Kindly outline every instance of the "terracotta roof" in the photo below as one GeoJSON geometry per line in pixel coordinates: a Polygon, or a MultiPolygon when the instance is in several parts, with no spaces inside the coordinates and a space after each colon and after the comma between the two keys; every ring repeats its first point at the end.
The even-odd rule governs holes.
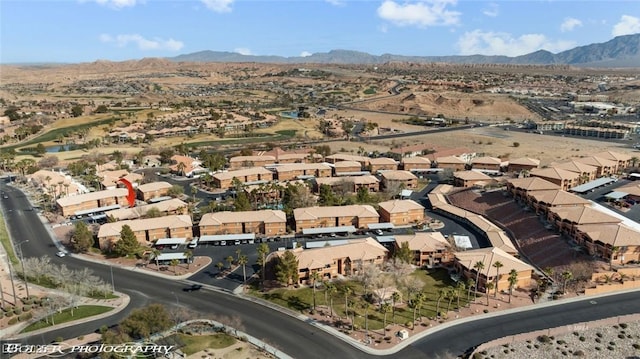
{"type": "Polygon", "coordinates": [[[389,213],[402,213],[407,212],[413,210],[424,210],[424,207],[418,203],[412,200],[389,200],[391,201],[380,202],[379,207],[389,213]]]}
{"type": "Polygon", "coordinates": [[[392,164],[397,165],[398,163],[397,161],[391,158],[385,157],[380,157],[378,158],[371,158],[370,160],[370,164],[375,165],[392,164]]]}
{"type": "Polygon", "coordinates": [[[471,160],[471,164],[483,164],[500,165],[502,164],[502,160],[498,158],[492,157],[477,157],[471,160]]]}
{"type": "Polygon", "coordinates": [[[462,159],[458,157],[452,156],[448,156],[444,157],[437,157],[435,161],[439,164],[466,164],[466,162],[462,159]]]}
{"type": "Polygon", "coordinates": [[[370,159],[369,157],[354,155],[337,153],[339,154],[334,154],[326,157],[326,159],[330,159],[336,161],[355,161],[363,163],[366,165],[369,164],[370,159]]]}
{"type": "Polygon", "coordinates": [[[229,159],[230,164],[231,163],[242,162],[248,161],[246,162],[263,161],[271,162],[275,163],[276,158],[273,156],[263,155],[259,156],[255,155],[257,156],[236,156],[229,159]]]}
{"type": "Polygon", "coordinates": [[[367,238],[363,240],[352,240],[348,244],[322,247],[321,248],[305,249],[302,248],[292,251],[298,260],[298,268],[303,269],[319,269],[324,268],[328,265],[332,265],[337,259],[345,258],[349,258],[352,262],[361,260],[368,261],[386,257],[388,250],[372,238],[367,238]]]}
{"type": "Polygon", "coordinates": [[[300,208],[295,208],[293,211],[295,220],[313,220],[321,218],[344,217],[372,217],[379,218],[379,215],[375,209],[370,205],[349,205],[345,206],[312,207],[300,208]]]}
{"type": "Polygon", "coordinates": [[[576,161],[584,163],[590,165],[598,167],[615,167],[618,165],[617,161],[607,159],[595,156],[588,156],[590,157],[585,157],[576,159],[576,161]]]}
{"type": "Polygon", "coordinates": [[[557,164],[552,164],[551,167],[555,168],[562,169],[577,173],[597,173],[597,167],[589,165],[588,164],[572,160],[572,161],[565,162],[557,164]]]}
{"type": "Polygon", "coordinates": [[[456,260],[465,267],[470,270],[473,270],[473,266],[478,262],[484,263],[484,267],[483,274],[488,277],[495,276],[496,270],[492,265],[499,260],[503,265],[499,271],[503,274],[507,274],[514,268],[517,272],[526,271],[534,271],[533,267],[518,259],[498,248],[492,247],[487,248],[475,249],[455,253],[456,260]]]}
{"type": "Polygon", "coordinates": [[[404,164],[430,164],[431,162],[430,158],[424,157],[417,156],[413,157],[403,157],[401,161],[404,164]]]}
{"type": "MultiPolygon", "coordinates": [[[[329,170],[332,168],[326,164],[320,163],[293,163],[289,164],[285,164],[279,165],[275,167],[275,171],[279,173],[282,172],[294,171],[305,170],[317,170],[315,169],[324,170],[329,170]]],[[[358,162],[358,166],[360,165],[358,162]]]]}
{"type": "Polygon", "coordinates": [[[587,205],[591,202],[578,196],[565,191],[559,190],[545,190],[541,191],[536,191],[529,194],[539,202],[543,202],[551,206],[572,205],[587,205]]]}
{"type": "Polygon", "coordinates": [[[395,235],[394,237],[396,242],[399,247],[406,242],[412,251],[429,252],[433,252],[445,249],[450,247],[448,242],[440,232],[418,232],[408,235],[395,235]]]}
{"type": "Polygon", "coordinates": [[[189,215],[171,215],[173,216],[168,216],[145,219],[127,220],[104,224],[99,228],[98,237],[101,238],[113,236],[119,236],[123,226],[128,225],[134,232],[154,229],[169,228],[178,228],[191,227],[192,225],[191,219],[189,215]]]}
{"type": "Polygon", "coordinates": [[[540,166],[540,160],[532,158],[524,157],[522,158],[515,159],[513,160],[509,160],[509,164],[512,165],[536,166],[540,166]]]}
{"type": "Polygon", "coordinates": [[[586,224],[577,226],[578,230],[588,235],[593,241],[597,241],[617,247],[628,246],[640,246],[640,232],[623,224],[586,224]]]}
{"type": "Polygon", "coordinates": [[[580,206],[578,207],[559,207],[550,209],[550,211],[558,215],[562,219],[578,224],[614,223],[619,223],[623,221],[591,207],[585,206],[580,206]]]}
{"type": "Polygon", "coordinates": [[[244,211],[234,212],[228,211],[209,213],[203,215],[200,221],[200,226],[222,225],[228,223],[260,222],[269,223],[286,223],[286,214],[280,210],[259,210],[257,211],[244,211]]]}
{"type": "Polygon", "coordinates": [[[363,184],[361,185],[367,184],[378,183],[379,181],[375,176],[371,175],[364,175],[362,176],[355,176],[333,177],[326,177],[316,178],[315,180],[318,185],[324,185],[322,184],[330,185],[337,184],[335,183],[345,182],[357,184],[363,184]]]}
{"type": "Polygon", "coordinates": [[[514,187],[522,189],[526,191],[552,190],[560,189],[559,185],[553,183],[538,177],[527,177],[525,178],[507,179],[507,182],[511,183],[514,187]]]}
{"type": "Polygon", "coordinates": [[[359,167],[359,168],[362,166],[360,162],[354,161],[339,161],[334,164],[335,168],[340,168],[359,167]]]}
{"type": "Polygon", "coordinates": [[[175,211],[182,207],[186,208],[187,204],[183,201],[177,198],[172,199],[168,200],[146,205],[133,207],[134,208],[124,208],[108,211],[104,213],[108,216],[112,216],[118,220],[135,219],[139,218],[145,215],[152,208],[157,208],[161,212],[170,212],[175,211]]]}
{"type": "Polygon", "coordinates": [[[399,170],[392,170],[388,171],[385,171],[380,173],[380,174],[383,179],[392,180],[406,180],[417,179],[417,178],[414,174],[409,171],[399,170]]]}
{"type": "Polygon", "coordinates": [[[272,174],[274,173],[263,167],[254,167],[250,168],[225,172],[217,173],[212,177],[220,180],[232,179],[235,177],[241,177],[260,174],[272,174]]]}
{"type": "Polygon", "coordinates": [[[579,178],[580,176],[579,174],[567,170],[556,168],[545,168],[543,169],[534,169],[530,171],[530,176],[535,176],[563,180],[568,179],[570,180],[579,178]]]}
{"type": "Polygon", "coordinates": [[[94,201],[102,199],[118,197],[124,197],[128,195],[128,189],[124,188],[117,188],[113,189],[93,192],[82,194],[61,198],[57,200],[58,205],[62,207],[79,204],[90,201],[94,201]]]}
{"type": "Polygon", "coordinates": [[[453,173],[453,176],[460,179],[465,180],[482,180],[489,181],[493,180],[493,178],[483,173],[477,171],[473,171],[469,170],[470,171],[457,171],[453,173]]]}
{"type": "Polygon", "coordinates": [[[139,185],[137,188],[142,192],[148,192],[171,188],[173,186],[169,183],[164,181],[159,181],[157,182],[153,182],[139,185]]]}
{"type": "Polygon", "coordinates": [[[630,161],[632,157],[626,154],[610,151],[604,151],[606,152],[601,152],[594,155],[594,156],[610,160],[617,161],[630,161]]]}
{"type": "Polygon", "coordinates": [[[513,243],[503,230],[492,222],[483,216],[473,214],[469,212],[466,217],[467,220],[486,234],[492,246],[510,253],[518,253],[513,243]]]}

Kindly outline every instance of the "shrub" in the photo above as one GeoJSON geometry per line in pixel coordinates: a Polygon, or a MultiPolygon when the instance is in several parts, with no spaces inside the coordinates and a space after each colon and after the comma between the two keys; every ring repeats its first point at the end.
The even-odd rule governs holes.
{"type": "Polygon", "coordinates": [[[518,142],[513,142],[513,147],[517,147],[516,148],[520,146],[520,143],[518,142]]]}
{"type": "Polygon", "coordinates": [[[613,346],[608,346],[607,349],[611,351],[614,351],[615,349],[615,347],[613,346]]]}
{"type": "Polygon", "coordinates": [[[5,314],[6,317],[11,317],[15,314],[14,313],[11,309],[9,312],[8,310],[5,314]]]}
{"type": "Polygon", "coordinates": [[[542,343],[550,343],[552,339],[552,338],[546,335],[542,335],[537,337],[537,340],[542,343]]]}
{"type": "Polygon", "coordinates": [[[610,340],[609,345],[614,346],[616,345],[616,343],[612,341],[611,342],[610,340]]]}
{"type": "Polygon", "coordinates": [[[623,339],[625,338],[625,335],[624,334],[620,334],[619,333],[618,338],[623,339]]]}
{"type": "Polygon", "coordinates": [[[557,344],[562,345],[566,343],[564,340],[559,340],[558,339],[557,344]]]}
{"type": "Polygon", "coordinates": [[[25,313],[21,315],[18,318],[19,321],[22,322],[26,321],[32,318],[34,316],[30,313],[25,313]]]}
{"type": "Polygon", "coordinates": [[[601,343],[601,341],[602,343],[601,338],[597,338],[594,340],[598,343],[601,343]]]}
{"type": "Polygon", "coordinates": [[[619,325],[622,329],[626,329],[628,326],[628,324],[624,323],[620,323],[619,325]]]}
{"type": "Polygon", "coordinates": [[[23,314],[21,313],[23,312],[21,308],[15,308],[14,313],[17,315],[23,314]]]}
{"type": "Polygon", "coordinates": [[[596,336],[599,338],[602,338],[603,335],[599,332],[597,334],[596,332],[596,336]]]}
{"type": "Polygon", "coordinates": [[[595,350],[600,351],[601,349],[598,345],[597,347],[596,345],[595,350]]]}
{"type": "Polygon", "coordinates": [[[23,307],[23,311],[26,312],[30,311],[32,308],[32,306],[30,305],[26,305],[23,307]]]}
{"type": "Polygon", "coordinates": [[[579,336],[579,332],[575,331],[573,333],[574,336],[579,336]]]}
{"type": "Polygon", "coordinates": [[[583,342],[587,339],[583,336],[580,336],[579,339],[582,343],[583,342]]]}
{"type": "Polygon", "coordinates": [[[55,342],[59,343],[62,342],[63,342],[64,338],[60,336],[59,336],[55,338],[55,342]]]}
{"type": "Polygon", "coordinates": [[[18,318],[16,317],[12,318],[8,321],[9,326],[10,325],[13,325],[17,323],[18,322],[18,318]]]}
{"type": "Polygon", "coordinates": [[[640,350],[640,344],[636,343],[635,343],[631,345],[633,346],[632,347],[637,350],[640,350]]]}
{"type": "Polygon", "coordinates": [[[488,309],[484,309],[483,312],[483,313],[487,313],[490,311],[488,309]]]}
{"type": "Polygon", "coordinates": [[[572,354],[575,356],[579,356],[584,357],[585,355],[585,353],[581,350],[577,350],[572,354]]]}

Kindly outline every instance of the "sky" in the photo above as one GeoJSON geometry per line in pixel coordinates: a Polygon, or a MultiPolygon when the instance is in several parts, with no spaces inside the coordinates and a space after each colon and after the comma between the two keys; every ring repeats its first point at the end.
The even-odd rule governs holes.
{"type": "Polygon", "coordinates": [[[375,55],[388,54],[418,56],[468,55],[475,54],[517,56],[543,49],[555,53],[578,46],[605,42],[616,36],[640,32],[640,0],[548,0],[538,1],[516,0],[487,1],[481,0],[137,0],[0,0],[0,63],[76,63],[103,60],[120,61],[153,57],[169,57],[206,50],[225,51],[256,55],[302,56],[339,49],[360,51],[375,55]]]}

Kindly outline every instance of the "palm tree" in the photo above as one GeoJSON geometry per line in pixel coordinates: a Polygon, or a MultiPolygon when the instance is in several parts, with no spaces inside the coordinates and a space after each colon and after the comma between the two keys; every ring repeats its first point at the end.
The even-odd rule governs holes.
{"type": "MultiPolygon", "coordinates": [[[[412,303],[414,307],[413,314],[412,331],[415,327],[415,323],[416,319],[417,311],[420,311],[422,306],[423,305],[426,298],[426,297],[425,293],[421,291],[417,293],[412,303]]],[[[422,317],[421,314],[420,317],[422,317]]]]}
{"type": "Polygon", "coordinates": [[[161,252],[156,248],[152,248],[151,250],[153,257],[154,258],[156,263],[156,267],[159,268],[159,262],[158,257],[160,256],[161,252]]]}
{"type": "Polygon", "coordinates": [[[486,285],[486,290],[487,306],[489,306],[490,305],[489,300],[489,294],[490,292],[494,287],[495,286],[493,282],[487,282],[486,285]]]}
{"type": "Polygon", "coordinates": [[[392,310],[392,306],[389,303],[385,302],[381,305],[380,310],[383,314],[383,326],[382,331],[383,329],[383,334],[384,336],[385,332],[387,324],[387,317],[388,313],[392,310]]]}
{"type": "Polygon", "coordinates": [[[228,262],[229,269],[233,268],[232,267],[232,263],[233,265],[234,260],[233,256],[230,256],[230,255],[226,257],[226,261],[228,262]]]}
{"type": "Polygon", "coordinates": [[[611,257],[609,263],[610,266],[610,270],[612,270],[614,257],[616,257],[619,252],[620,252],[621,248],[617,246],[613,246],[611,250],[611,257]]]}
{"type": "Polygon", "coordinates": [[[313,307],[314,312],[316,309],[316,284],[318,280],[322,280],[320,274],[316,271],[314,271],[310,273],[309,278],[312,282],[312,291],[313,307]]]}
{"type": "Polygon", "coordinates": [[[222,262],[218,262],[216,265],[216,266],[218,269],[220,273],[221,273],[224,267],[224,263],[222,262]]]}
{"type": "Polygon", "coordinates": [[[348,313],[349,303],[348,298],[353,292],[353,291],[350,287],[346,286],[342,288],[345,298],[345,315],[348,320],[349,316],[348,313]]]}
{"type": "Polygon", "coordinates": [[[563,293],[567,292],[566,291],[566,286],[569,280],[570,281],[573,277],[573,273],[567,270],[562,273],[563,285],[563,293]]]}
{"type": "Polygon", "coordinates": [[[178,162],[176,169],[177,167],[178,174],[181,174],[179,175],[184,176],[184,171],[186,167],[186,164],[184,162],[180,162],[179,164],[178,162]]]}
{"type": "Polygon", "coordinates": [[[474,265],[473,267],[476,271],[475,288],[475,292],[477,295],[478,289],[479,279],[480,273],[485,267],[484,262],[480,261],[477,261],[474,265]]]}
{"type": "Polygon", "coordinates": [[[463,293],[466,288],[465,282],[459,281],[456,286],[455,292],[457,300],[457,310],[459,310],[460,306],[460,297],[461,293],[462,291],[463,293]]]}
{"type": "Polygon", "coordinates": [[[330,316],[333,317],[333,297],[337,292],[337,288],[335,284],[328,282],[327,281],[326,286],[325,293],[327,293],[329,297],[330,316]]]}
{"type": "Polygon", "coordinates": [[[508,281],[509,283],[509,303],[511,303],[512,293],[514,288],[518,281],[518,272],[514,269],[512,269],[509,273],[508,281]]]}
{"type": "Polygon", "coordinates": [[[391,297],[392,299],[392,319],[394,324],[396,324],[395,320],[396,308],[397,303],[400,301],[401,297],[400,293],[398,291],[394,291],[391,297]]]}
{"type": "Polygon", "coordinates": [[[499,271],[502,266],[503,268],[503,264],[499,261],[496,261],[492,266],[496,268],[496,279],[495,288],[494,297],[497,297],[497,294],[499,285],[500,275],[499,271]]]}
{"type": "Polygon", "coordinates": [[[448,288],[445,293],[446,293],[446,297],[448,298],[447,313],[450,312],[450,307],[453,300],[455,296],[456,290],[453,288],[448,288]]]}
{"type": "Polygon", "coordinates": [[[238,265],[241,265],[243,270],[243,284],[246,283],[246,265],[248,262],[248,257],[245,255],[240,255],[237,261],[238,265]]]}
{"type": "Polygon", "coordinates": [[[173,269],[174,274],[177,274],[176,269],[176,268],[179,263],[180,262],[176,259],[174,259],[170,261],[170,265],[174,268],[173,269]]]}
{"type": "Polygon", "coordinates": [[[440,303],[442,299],[446,296],[446,289],[442,289],[438,291],[437,301],[436,310],[436,318],[439,318],[440,316],[440,303]]]}
{"type": "Polygon", "coordinates": [[[630,160],[631,162],[631,166],[634,167],[636,166],[636,164],[639,160],[639,158],[635,156],[633,156],[633,158],[632,156],[630,160]]]}
{"type": "Polygon", "coordinates": [[[188,270],[190,267],[190,263],[191,263],[194,256],[193,251],[189,250],[186,250],[184,253],[185,259],[186,257],[187,265],[188,270]]]}
{"type": "Polygon", "coordinates": [[[467,302],[469,305],[470,301],[470,297],[471,291],[475,286],[476,282],[472,279],[470,277],[467,281],[467,302]]]}

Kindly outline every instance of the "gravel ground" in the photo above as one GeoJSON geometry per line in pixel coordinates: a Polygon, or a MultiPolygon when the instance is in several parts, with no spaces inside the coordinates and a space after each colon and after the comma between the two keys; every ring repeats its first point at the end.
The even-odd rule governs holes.
{"type": "Polygon", "coordinates": [[[619,359],[626,358],[640,358],[640,322],[631,322],[622,324],[576,331],[559,336],[542,336],[523,342],[507,344],[488,349],[478,354],[473,358],[516,358],[539,359],[565,358],[570,357],[619,359]]]}

